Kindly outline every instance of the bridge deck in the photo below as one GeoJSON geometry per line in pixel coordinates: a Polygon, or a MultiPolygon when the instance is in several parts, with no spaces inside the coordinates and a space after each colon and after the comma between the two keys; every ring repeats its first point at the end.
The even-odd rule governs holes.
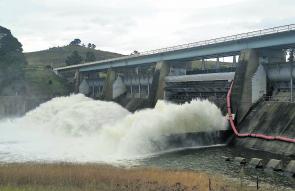
{"type": "Polygon", "coordinates": [[[132,66],[153,63],[160,61],[179,60],[185,60],[207,58],[211,58],[221,56],[230,56],[238,54],[241,50],[253,48],[259,48],[289,46],[295,45],[295,24],[289,25],[260,30],[246,33],[208,40],[192,43],[155,50],[144,52],[140,54],[127,56],[111,59],[64,67],[53,69],[56,71],[61,71],[65,70],[78,69],[82,72],[97,70],[102,70],[110,68],[132,66]]]}

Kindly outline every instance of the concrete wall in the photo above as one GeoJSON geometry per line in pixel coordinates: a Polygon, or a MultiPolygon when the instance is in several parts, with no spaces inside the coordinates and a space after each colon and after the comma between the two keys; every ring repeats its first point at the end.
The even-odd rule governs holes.
{"type": "Polygon", "coordinates": [[[242,120],[249,110],[252,105],[252,78],[257,70],[259,63],[259,55],[257,50],[252,49],[250,50],[245,50],[241,52],[237,66],[232,93],[232,101],[233,111],[236,115],[236,119],[238,123],[242,120]]]}
{"type": "Polygon", "coordinates": [[[103,99],[108,100],[112,100],[113,94],[113,84],[116,78],[116,73],[112,69],[108,69],[106,78],[103,91],[102,96],[103,94],[103,99]]]}
{"type": "Polygon", "coordinates": [[[152,85],[150,90],[149,101],[152,106],[154,106],[159,99],[164,99],[165,78],[169,73],[169,64],[166,62],[158,62],[156,65],[154,73],[152,85]]]}
{"type": "Polygon", "coordinates": [[[262,96],[266,94],[267,90],[267,78],[266,73],[262,65],[259,65],[259,66],[252,79],[252,103],[254,103],[259,100],[262,96]]]}
{"type": "Polygon", "coordinates": [[[88,84],[86,80],[87,79],[83,79],[80,85],[79,86],[79,93],[81,93],[85,95],[88,95],[90,91],[89,85],[88,84]]]}
{"type": "Polygon", "coordinates": [[[1,118],[12,117],[18,117],[24,115],[26,112],[31,110],[35,108],[41,104],[51,99],[51,97],[34,97],[14,96],[0,96],[0,120],[1,118]]]}
{"type": "MultiPolygon", "coordinates": [[[[238,126],[241,133],[260,133],[273,136],[283,136],[291,138],[295,138],[295,103],[285,103],[265,102],[261,102],[253,108],[245,118],[238,126]]],[[[236,138],[234,142],[236,146],[240,146],[252,149],[266,151],[278,154],[291,155],[295,155],[295,144],[278,141],[268,141],[256,138],[236,138]]]]}
{"type": "Polygon", "coordinates": [[[116,80],[114,82],[112,88],[113,86],[113,89],[112,93],[113,93],[112,97],[113,99],[118,97],[126,92],[127,89],[126,88],[125,84],[124,84],[122,79],[119,75],[116,80]]]}

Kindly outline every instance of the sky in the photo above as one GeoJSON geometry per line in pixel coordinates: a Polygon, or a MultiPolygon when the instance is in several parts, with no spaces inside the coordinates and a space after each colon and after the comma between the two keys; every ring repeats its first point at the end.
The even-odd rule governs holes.
{"type": "Polygon", "coordinates": [[[25,52],[29,52],[47,49],[51,47],[66,45],[75,38],[80,38],[85,45],[90,42],[96,44],[97,49],[127,54],[137,50],[141,52],[144,51],[219,37],[271,27],[295,23],[295,0],[177,0],[74,0],[0,0],[0,25],[11,30],[14,36],[17,37],[22,44],[25,52]]]}

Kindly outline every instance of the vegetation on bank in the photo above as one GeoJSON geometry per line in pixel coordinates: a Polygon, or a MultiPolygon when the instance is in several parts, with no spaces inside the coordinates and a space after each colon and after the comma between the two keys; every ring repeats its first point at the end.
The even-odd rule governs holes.
{"type": "MultiPolygon", "coordinates": [[[[249,191],[256,190],[255,186],[240,185],[238,182],[234,182],[217,175],[209,175],[203,172],[174,170],[166,170],[147,168],[132,168],[130,169],[99,165],[91,164],[80,165],[78,164],[69,164],[16,164],[0,165],[0,190],[9,191],[35,191],[39,190],[46,191],[64,191],[68,190],[79,191],[85,190],[90,191],[94,190],[105,191],[154,191],[158,190],[165,191],[205,191],[209,190],[214,191],[234,191],[238,190],[249,191]]],[[[262,188],[259,190],[268,190],[273,188],[262,188]]]]}
{"type": "Polygon", "coordinates": [[[26,95],[32,97],[36,96],[39,97],[53,97],[65,95],[68,95],[73,88],[66,81],[55,74],[54,73],[50,68],[47,68],[43,66],[26,66],[24,70],[25,71],[24,73],[26,85],[26,95]]]}
{"type": "Polygon", "coordinates": [[[121,56],[123,55],[111,52],[110,52],[98,50],[91,48],[81,46],[73,45],[66,45],[68,46],[49,48],[51,49],[39,51],[36,52],[24,53],[28,63],[28,65],[39,65],[55,67],[59,67],[66,66],[66,61],[68,57],[72,56],[74,51],[77,51],[78,55],[82,58],[81,63],[85,62],[85,60],[89,61],[89,59],[93,59],[93,55],[95,58],[95,60],[102,60],[121,56]]]}
{"type": "Polygon", "coordinates": [[[20,42],[16,38],[12,36],[11,32],[5,28],[0,26],[0,95],[23,94],[25,90],[23,80],[24,82],[24,73],[23,69],[26,64],[25,58],[22,53],[22,46],[20,42]]]}
{"type": "Polygon", "coordinates": [[[5,28],[0,26],[0,96],[11,96],[44,97],[52,97],[58,95],[65,95],[69,93],[69,86],[64,81],[54,74],[54,73],[50,68],[43,65],[39,66],[31,66],[27,64],[25,57],[23,53],[22,44],[13,36],[9,30],[5,28]]]}

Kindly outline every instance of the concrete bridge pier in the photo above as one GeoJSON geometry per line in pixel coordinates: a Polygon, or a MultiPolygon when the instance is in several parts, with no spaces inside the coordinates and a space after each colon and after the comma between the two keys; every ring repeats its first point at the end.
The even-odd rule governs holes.
{"type": "Polygon", "coordinates": [[[237,61],[236,60],[236,56],[233,56],[233,66],[231,67],[236,67],[237,61]]]}
{"type": "Polygon", "coordinates": [[[217,70],[220,69],[220,60],[218,56],[216,59],[216,68],[217,70]]]}
{"type": "Polygon", "coordinates": [[[108,100],[112,100],[113,94],[113,84],[116,79],[116,72],[111,69],[109,69],[107,70],[107,74],[104,84],[104,86],[102,94],[103,99],[108,100]]]}
{"type": "Polygon", "coordinates": [[[233,111],[236,115],[237,122],[239,123],[244,117],[252,105],[252,77],[256,71],[258,67],[259,63],[259,58],[258,51],[254,49],[247,49],[249,50],[245,50],[241,51],[241,52],[237,66],[234,82],[232,93],[232,99],[233,111]]]}
{"type": "Polygon", "coordinates": [[[152,84],[150,89],[149,100],[149,101],[153,107],[159,99],[164,99],[165,78],[169,73],[170,68],[168,63],[163,61],[160,61],[156,63],[155,71],[154,72],[152,84]]]}
{"type": "Polygon", "coordinates": [[[201,61],[202,61],[202,70],[205,70],[206,66],[205,68],[205,59],[203,57],[201,61]]]}
{"type": "Polygon", "coordinates": [[[76,69],[75,74],[75,91],[74,89],[75,93],[79,93],[80,79],[80,74],[79,69],[76,69]]]}

